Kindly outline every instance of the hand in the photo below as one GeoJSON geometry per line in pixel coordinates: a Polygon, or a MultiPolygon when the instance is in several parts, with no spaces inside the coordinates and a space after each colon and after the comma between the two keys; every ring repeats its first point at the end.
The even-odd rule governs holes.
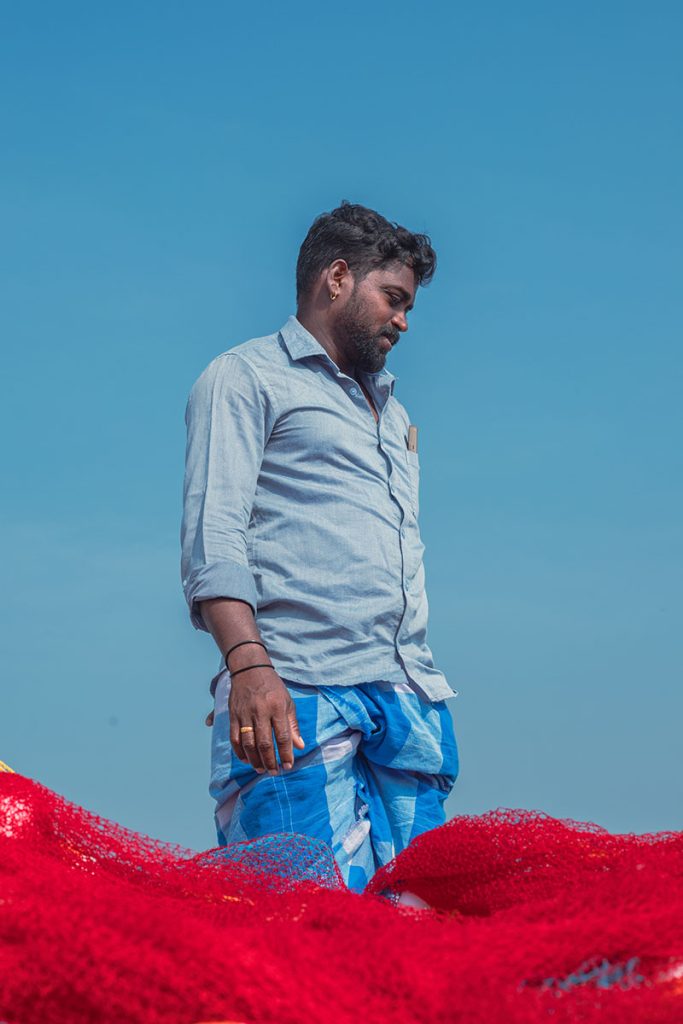
{"type": "Polygon", "coordinates": [[[300,733],[294,703],[284,683],[273,668],[257,668],[241,674],[232,682],[228,704],[230,723],[230,740],[236,755],[240,760],[251,765],[260,774],[266,771],[275,776],[279,771],[275,751],[276,745],[283,768],[292,769],[294,761],[293,745],[302,750],[305,745],[300,733]],[[239,731],[246,726],[254,727],[246,731],[239,731]]]}

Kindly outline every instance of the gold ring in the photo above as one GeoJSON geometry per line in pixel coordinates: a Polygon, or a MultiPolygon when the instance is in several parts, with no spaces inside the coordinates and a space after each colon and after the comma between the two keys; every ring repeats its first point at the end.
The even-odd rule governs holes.
{"type": "Polygon", "coordinates": [[[254,727],[252,726],[244,726],[240,727],[240,733],[246,733],[244,732],[254,731],[254,727]]]}

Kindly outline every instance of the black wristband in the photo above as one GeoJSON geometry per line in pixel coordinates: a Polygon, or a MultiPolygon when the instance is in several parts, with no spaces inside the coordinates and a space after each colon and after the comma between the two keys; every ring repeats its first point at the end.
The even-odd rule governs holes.
{"type": "Polygon", "coordinates": [[[232,678],[241,672],[247,671],[251,669],[263,667],[275,668],[272,664],[268,663],[269,664],[259,664],[248,666],[244,668],[240,669],[235,672],[230,672],[231,678],[232,678]]]}
{"type": "Polygon", "coordinates": [[[264,650],[267,650],[266,646],[261,641],[255,640],[246,640],[238,643],[234,645],[226,652],[225,657],[225,663],[227,668],[229,669],[228,660],[229,654],[236,648],[245,644],[253,643],[258,644],[264,648],[264,650]]]}

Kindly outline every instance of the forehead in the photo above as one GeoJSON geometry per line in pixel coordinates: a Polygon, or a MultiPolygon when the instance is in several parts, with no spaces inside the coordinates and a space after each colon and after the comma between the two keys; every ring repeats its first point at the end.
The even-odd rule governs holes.
{"type": "Polygon", "coordinates": [[[367,283],[377,287],[384,287],[393,285],[404,291],[408,292],[412,301],[415,295],[416,287],[415,275],[412,268],[400,263],[396,263],[388,266],[374,270],[367,274],[365,279],[367,283]]]}

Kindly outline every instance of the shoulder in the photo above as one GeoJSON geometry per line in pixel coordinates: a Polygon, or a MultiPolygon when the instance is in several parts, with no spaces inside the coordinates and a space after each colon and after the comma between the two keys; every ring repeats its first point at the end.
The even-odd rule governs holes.
{"type": "Polygon", "coordinates": [[[282,369],[288,362],[283,353],[279,332],[251,339],[236,345],[215,357],[206,367],[195,382],[190,393],[190,400],[218,387],[248,387],[269,392],[282,369]]]}
{"type": "Polygon", "coordinates": [[[232,347],[217,357],[217,360],[237,360],[268,376],[275,376],[281,366],[288,365],[288,359],[282,345],[280,331],[271,334],[250,339],[232,347]]]}

